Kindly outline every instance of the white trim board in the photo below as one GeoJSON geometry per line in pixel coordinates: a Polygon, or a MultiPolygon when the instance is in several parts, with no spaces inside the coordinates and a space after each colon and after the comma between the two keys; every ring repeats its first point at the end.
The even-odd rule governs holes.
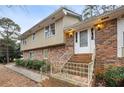
{"type": "Polygon", "coordinates": [[[122,57],[122,47],[124,47],[123,43],[124,41],[123,40],[124,26],[124,18],[121,18],[117,20],[117,57],[122,57]]]}

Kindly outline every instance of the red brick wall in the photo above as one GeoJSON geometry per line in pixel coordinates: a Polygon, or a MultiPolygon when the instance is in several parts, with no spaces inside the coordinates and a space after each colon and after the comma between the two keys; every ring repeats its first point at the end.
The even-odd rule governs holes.
{"type": "Polygon", "coordinates": [[[96,38],[95,37],[96,41],[96,70],[99,71],[103,70],[110,65],[122,65],[123,62],[124,64],[124,59],[122,58],[118,58],[117,55],[117,20],[115,19],[102,23],[104,24],[104,28],[101,30],[95,32],[96,38]]]}

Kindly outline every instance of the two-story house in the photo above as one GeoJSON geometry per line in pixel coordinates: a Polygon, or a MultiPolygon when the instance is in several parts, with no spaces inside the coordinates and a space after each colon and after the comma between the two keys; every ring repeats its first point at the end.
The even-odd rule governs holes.
{"type": "Polygon", "coordinates": [[[100,15],[95,17],[92,17],[87,20],[83,21],[81,19],[81,15],[78,14],[70,10],[65,8],[61,8],[56,11],[45,19],[24,33],[22,34],[21,39],[22,41],[21,46],[21,50],[23,54],[24,59],[37,59],[39,60],[48,59],[48,62],[50,62],[54,69],[51,75],[52,77],[65,81],[81,86],[91,86],[93,77],[93,72],[97,72],[101,71],[105,69],[110,65],[123,65],[124,61],[123,56],[124,58],[124,7],[120,7],[120,8],[114,10],[100,15]],[[95,68],[94,66],[95,63],[95,68]]]}

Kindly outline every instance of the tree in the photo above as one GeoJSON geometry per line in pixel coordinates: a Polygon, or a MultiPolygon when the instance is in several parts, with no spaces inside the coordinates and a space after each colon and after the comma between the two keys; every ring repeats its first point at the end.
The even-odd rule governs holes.
{"type": "Polygon", "coordinates": [[[0,19],[0,33],[2,37],[5,41],[4,43],[5,43],[6,50],[6,54],[7,64],[9,61],[9,47],[11,46],[11,42],[10,41],[18,38],[20,29],[20,26],[17,24],[12,20],[8,18],[7,18],[4,17],[0,19]]]}
{"type": "Polygon", "coordinates": [[[105,13],[109,11],[111,11],[118,8],[119,7],[121,6],[117,5],[119,6],[115,5],[86,5],[83,11],[82,16],[83,20],[85,20],[91,17],[101,15],[99,14],[105,13]]]}
{"type": "MultiPolygon", "coordinates": [[[[22,54],[20,51],[20,43],[16,43],[16,41],[14,40],[9,40],[10,44],[10,46],[8,48],[9,57],[9,61],[11,61],[12,62],[14,58],[21,58],[21,54],[22,54]]],[[[1,63],[6,63],[7,62],[6,53],[6,41],[3,39],[1,39],[0,42],[0,63],[3,62],[1,63]]]]}

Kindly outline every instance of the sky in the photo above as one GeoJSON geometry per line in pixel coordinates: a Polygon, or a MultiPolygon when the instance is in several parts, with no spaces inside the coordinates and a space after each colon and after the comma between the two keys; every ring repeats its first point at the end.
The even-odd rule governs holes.
{"type": "MultiPolygon", "coordinates": [[[[7,17],[11,19],[21,27],[21,33],[23,33],[29,29],[37,23],[42,20],[48,16],[56,10],[62,6],[56,5],[38,5],[40,6],[36,5],[32,5],[24,6],[26,5],[20,6],[4,6],[0,5],[0,17],[7,17]]],[[[71,9],[80,14],[81,14],[84,7],[83,5],[72,5],[68,6],[65,6],[71,9]]]]}

